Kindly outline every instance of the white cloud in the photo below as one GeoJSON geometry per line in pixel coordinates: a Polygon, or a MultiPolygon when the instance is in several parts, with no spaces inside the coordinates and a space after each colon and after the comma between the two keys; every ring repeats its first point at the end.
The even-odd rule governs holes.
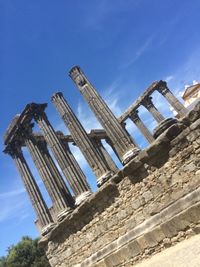
{"type": "Polygon", "coordinates": [[[15,190],[14,190],[1,193],[0,194],[0,199],[3,199],[12,197],[20,195],[24,193],[25,191],[25,189],[23,188],[19,188],[15,190]]]}
{"type": "Polygon", "coordinates": [[[183,90],[187,88],[185,87],[192,85],[194,81],[195,84],[200,78],[200,67],[199,63],[200,55],[200,48],[196,46],[185,61],[181,66],[177,66],[177,70],[173,73],[174,79],[169,81],[169,85],[171,90],[176,94],[178,94],[178,92],[185,91],[183,90]]]}
{"type": "Polygon", "coordinates": [[[164,80],[167,82],[167,83],[174,79],[174,76],[172,75],[167,76],[164,80]]]}
{"type": "Polygon", "coordinates": [[[93,114],[89,109],[86,103],[80,102],[79,101],[76,113],[78,118],[79,119],[81,123],[84,127],[87,132],[90,132],[92,128],[93,129],[98,129],[103,128],[100,125],[100,124],[96,118],[93,114]]]}
{"type": "Polygon", "coordinates": [[[120,68],[127,68],[134,64],[142,55],[143,57],[143,54],[147,52],[150,48],[155,36],[155,34],[153,34],[147,38],[140,46],[136,51],[132,51],[132,54],[128,56],[132,59],[128,60],[126,58],[126,62],[121,64],[120,68]]]}
{"type": "Polygon", "coordinates": [[[0,193],[1,206],[0,213],[0,222],[5,222],[11,219],[15,219],[17,224],[20,220],[22,222],[24,218],[25,218],[30,215],[31,211],[28,209],[29,203],[27,202],[27,198],[25,190],[23,186],[15,185],[13,189],[10,191],[8,191],[0,193]]]}

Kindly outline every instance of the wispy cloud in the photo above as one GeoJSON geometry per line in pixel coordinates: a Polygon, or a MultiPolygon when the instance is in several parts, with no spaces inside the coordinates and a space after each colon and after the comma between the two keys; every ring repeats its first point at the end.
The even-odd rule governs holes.
{"type": "Polygon", "coordinates": [[[195,79],[196,80],[199,81],[200,79],[200,67],[199,63],[200,57],[200,48],[198,47],[194,47],[194,48],[188,56],[183,64],[180,65],[182,66],[177,66],[177,68],[171,76],[173,76],[173,79],[168,80],[170,88],[174,91],[173,92],[177,94],[178,92],[183,91],[184,91],[186,85],[191,85],[195,79]]]}
{"type": "Polygon", "coordinates": [[[18,189],[6,192],[0,193],[0,199],[10,198],[11,197],[18,196],[24,193],[25,191],[25,189],[23,188],[18,188],[18,189]]]}
{"type": "Polygon", "coordinates": [[[5,222],[10,220],[11,219],[16,219],[16,224],[19,220],[22,222],[24,217],[25,218],[30,215],[31,211],[28,209],[28,205],[27,198],[25,190],[23,186],[15,185],[16,187],[9,191],[4,192],[0,193],[1,206],[0,213],[0,222],[5,222]]]}
{"type": "Polygon", "coordinates": [[[120,65],[121,70],[122,69],[130,67],[132,65],[144,55],[150,48],[155,37],[155,34],[153,34],[147,38],[138,48],[136,51],[133,51],[129,52],[129,57],[130,59],[125,62],[120,65]]]}
{"type": "Polygon", "coordinates": [[[174,79],[174,76],[172,75],[170,75],[166,77],[163,79],[167,82],[169,82],[174,79]]]}

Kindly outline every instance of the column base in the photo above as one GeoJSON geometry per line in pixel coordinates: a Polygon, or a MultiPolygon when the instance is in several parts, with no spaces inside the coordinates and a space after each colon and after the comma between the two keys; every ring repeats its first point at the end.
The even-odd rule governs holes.
{"type": "Polygon", "coordinates": [[[125,165],[127,163],[133,158],[138,155],[138,154],[140,150],[137,148],[132,148],[134,149],[130,150],[123,155],[122,160],[123,165],[125,165]]]}
{"type": "Polygon", "coordinates": [[[110,171],[107,172],[103,175],[97,179],[97,187],[100,187],[101,186],[114,175],[114,172],[110,171]]]}
{"type": "Polygon", "coordinates": [[[44,236],[48,234],[54,227],[55,229],[56,223],[51,223],[46,226],[42,228],[41,235],[44,236]]]}
{"type": "Polygon", "coordinates": [[[57,218],[58,222],[62,221],[66,216],[67,218],[67,215],[72,214],[70,213],[74,210],[69,207],[65,209],[60,212],[57,216],[57,218]]]}
{"type": "Polygon", "coordinates": [[[172,125],[177,123],[177,120],[173,118],[168,118],[163,121],[154,129],[153,134],[153,135],[155,139],[157,138],[166,130],[171,126],[172,126],[172,125]]]}
{"type": "Polygon", "coordinates": [[[75,204],[77,207],[79,205],[86,199],[91,195],[91,191],[87,191],[85,192],[80,195],[76,197],[75,204]]]}

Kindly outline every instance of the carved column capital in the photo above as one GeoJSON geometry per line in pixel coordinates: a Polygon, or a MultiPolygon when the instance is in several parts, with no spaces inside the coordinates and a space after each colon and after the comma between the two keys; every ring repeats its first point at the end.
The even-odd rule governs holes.
{"type": "Polygon", "coordinates": [[[33,113],[33,117],[37,123],[41,118],[45,118],[46,116],[46,114],[42,111],[38,111],[40,112],[35,112],[33,113]]]}
{"type": "Polygon", "coordinates": [[[34,123],[26,123],[28,124],[23,124],[18,130],[18,131],[17,135],[19,139],[25,139],[29,138],[32,134],[32,129],[34,125],[34,123]]]}
{"type": "Polygon", "coordinates": [[[79,66],[75,66],[70,70],[69,75],[72,79],[79,87],[83,87],[87,82],[82,71],[81,70],[79,66]]]}
{"type": "Polygon", "coordinates": [[[154,105],[152,101],[152,97],[151,96],[148,96],[144,97],[145,98],[141,101],[141,105],[145,106],[148,110],[149,109],[153,107],[154,107],[154,105]]]}
{"type": "Polygon", "coordinates": [[[163,95],[165,95],[170,91],[168,87],[164,85],[161,86],[156,90],[163,95]]]}
{"type": "MultiPolygon", "coordinates": [[[[45,153],[49,153],[48,152],[47,144],[45,140],[39,140],[38,142],[37,140],[37,145],[41,152],[45,153]]],[[[33,135],[32,138],[34,138],[33,135]]]]}
{"type": "Polygon", "coordinates": [[[42,104],[30,103],[28,109],[29,107],[29,115],[33,117],[36,121],[40,119],[41,117],[44,118],[46,117],[46,115],[44,111],[46,109],[47,105],[46,103],[42,104]]]}
{"type": "Polygon", "coordinates": [[[57,92],[53,94],[51,98],[51,101],[54,102],[61,97],[63,97],[63,93],[61,92],[57,92]]]}
{"type": "Polygon", "coordinates": [[[133,122],[137,124],[139,121],[140,123],[140,119],[138,115],[138,110],[134,110],[130,113],[130,117],[133,122]]]}
{"type": "Polygon", "coordinates": [[[12,143],[8,144],[4,151],[3,152],[10,155],[13,159],[20,156],[21,154],[22,156],[21,143],[16,141],[15,141],[12,143]]]}

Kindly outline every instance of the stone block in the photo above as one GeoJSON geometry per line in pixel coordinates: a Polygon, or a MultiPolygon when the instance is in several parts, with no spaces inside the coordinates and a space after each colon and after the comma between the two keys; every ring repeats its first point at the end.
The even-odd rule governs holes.
{"type": "Polygon", "coordinates": [[[143,220],[144,222],[144,216],[143,211],[139,211],[136,215],[135,217],[136,223],[136,224],[140,224],[143,220]]]}
{"type": "Polygon", "coordinates": [[[103,260],[99,262],[98,262],[94,265],[91,266],[93,267],[107,267],[107,266],[104,260],[103,260]]]}
{"type": "Polygon", "coordinates": [[[122,260],[119,255],[119,252],[114,252],[116,253],[113,253],[109,256],[104,259],[104,261],[106,265],[106,267],[113,267],[118,265],[121,264],[122,260]]]}
{"type": "Polygon", "coordinates": [[[139,236],[141,237],[137,238],[137,241],[140,247],[141,251],[144,251],[147,247],[148,249],[148,245],[147,241],[144,236],[139,236]]]}
{"type": "Polygon", "coordinates": [[[188,210],[188,218],[191,223],[196,223],[196,224],[200,222],[200,211],[199,213],[200,208],[200,204],[198,205],[196,205],[194,206],[188,210]]]}
{"type": "Polygon", "coordinates": [[[192,109],[194,110],[192,110],[188,113],[187,118],[192,122],[193,122],[199,119],[200,115],[200,111],[199,106],[200,106],[200,102],[198,102],[194,108],[192,109]]]}
{"type": "Polygon", "coordinates": [[[153,233],[154,238],[158,243],[162,241],[165,237],[165,236],[163,232],[160,227],[156,227],[156,228],[152,230],[152,235],[153,233]]]}
{"type": "Polygon", "coordinates": [[[161,137],[163,138],[159,138],[155,141],[146,149],[145,150],[149,157],[151,157],[157,155],[159,152],[160,154],[160,155],[166,152],[167,152],[168,149],[166,148],[169,148],[170,140],[166,137],[161,137]]]}
{"type": "Polygon", "coordinates": [[[129,230],[134,228],[136,226],[136,222],[134,217],[132,217],[126,221],[126,226],[128,230],[129,228],[129,230]]]}
{"type": "Polygon", "coordinates": [[[162,231],[167,238],[170,238],[178,234],[177,228],[175,223],[173,221],[169,221],[165,223],[164,223],[160,226],[162,231]]]}
{"type": "MultiPolygon", "coordinates": [[[[162,135],[164,136],[164,135],[168,137],[167,134],[171,138],[172,135],[175,134],[178,128],[179,127],[173,127],[176,123],[177,125],[177,120],[172,118],[168,118],[164,120],[154,129],[153,134],[154,138],[157,138],[162,135]]],[[[177,135],[176,133],[175,137],[177,135]]]]}
{"type": "Polygon", "coordinates": [[[192,142],[196,140],[199,136],[199,132],[200,130],[198,129],[197,129],[193,131],[188,134],[187,137],[186,137],[189,142],[192,142]]]}
{"type": "Polygon", "coordinates": [[[145,192],[144,192],[142,196],[144,197],[146,203],[147,202],[151,200],[152,198],[153,200],[153,196],[150,190],[145,192]]]}
{"type": "Polygon", "coordinates": [[[127,217],[127,213],[126,210],[120,210],[117,215],[117,216],[119,220],[119,221],[125,219],[127,217]]]}
{"type": "Polygon", "coordinates": [[[141,203],[139,198],[135,199],[133,199],[131,203],[131,207],[135,210],[137,210],[140,206],[141,208],[141,203]]]}
{"type": "Polygon", "coordinates": [[[147,232],[144,236],[148,245],[148,247],[153,248],[151,247],[155,247],[158,243],[153,232],[154,231],[148,233],[147,232]]]}
{"type": "Polygon", "coordinates": [[[150,190],[152,194],[154,199],[160,195],[163,191],[163,189],[161,185],[160,184],[156,184],[158,185],[152,186],[150,190]]]}
{"type": "Polygon", "coordinates": [[[190,129],[193,130],[197,129],[195,128],[200,128],[200,118],[198,119],[193,123],[190,125],[190,129]]]}
{"type": "Polygon", "coordinates": [[[137,241],[138,240],[133,240],[135,241],[130,242],[128,245],[129,252],[131,256],[131,257],[135,257],[136,256],[142,252],[140,247],[137,241]]]}

